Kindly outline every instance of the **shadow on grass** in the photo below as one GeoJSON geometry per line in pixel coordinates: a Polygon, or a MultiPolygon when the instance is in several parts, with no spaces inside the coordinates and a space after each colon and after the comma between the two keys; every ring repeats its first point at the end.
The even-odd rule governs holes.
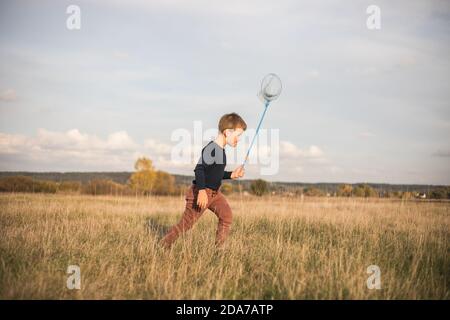
{"type": "Polygon", "coordinates": [[[154,217],[150,217],[146,219],[146,227],[149,232],[157,235],[157,236],[160,240],[168,231],[171,227],[172,225],[168,223],[162,223],[159,218],[154,217]]]}

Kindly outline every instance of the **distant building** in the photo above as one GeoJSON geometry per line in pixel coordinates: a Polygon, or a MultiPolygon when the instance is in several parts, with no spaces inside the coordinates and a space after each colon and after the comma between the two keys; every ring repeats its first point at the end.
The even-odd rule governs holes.
{"type": "Polygon", "coordinates": [[[416,193],[415,196],[417,198],[425,199],[427,198],[426,193],[416,193]]]}

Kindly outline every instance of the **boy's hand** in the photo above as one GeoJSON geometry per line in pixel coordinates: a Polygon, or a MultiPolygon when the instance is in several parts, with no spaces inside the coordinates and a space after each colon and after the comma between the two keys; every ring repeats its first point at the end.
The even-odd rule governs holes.
{"type": "Polygon", "coordinates": [[[231,177],[233,179],[239,178],[244,176],[245,172],[244,166],[242,165],[241,165],[232,172],[231,177]]]}
{"type": "Polygon", "coordinates": [[[206,207],[208,203],[208,197],[206,191],[207,190],[202,189],[198,191],[197,204],[201,209],[207,208],[206,207]]]}

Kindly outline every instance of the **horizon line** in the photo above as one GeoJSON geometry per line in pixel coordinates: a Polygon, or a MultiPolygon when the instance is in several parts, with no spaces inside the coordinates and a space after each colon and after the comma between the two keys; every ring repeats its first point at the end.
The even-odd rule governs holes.
{"type": "MultiPolygon", "coordinates": [[[[398,183],[376,182],[322,182],[317,182],[285,181],[274,181],[264,180],[271,183],[297,184],[348,184],[353,185],[364,184],[387,185],[391,185],[396,186],[400,185],[405,186],[416,186],[449,187],[450,185],[442,184],[432,184],[410,183],[398,183]]],[[[69,173],[128,173],[132,174],[135,171],[0,171],[0,173],[58,173],[62,174],[69,173]]],[[[194,175],[176,174],[165,171],[173,176],[194,177],[194,175]]],[[[249,179],[231,180],[234,181],[249,181],[261,179],[265,180],[260,178],[256,178],[254,179],[249,179]]]]}

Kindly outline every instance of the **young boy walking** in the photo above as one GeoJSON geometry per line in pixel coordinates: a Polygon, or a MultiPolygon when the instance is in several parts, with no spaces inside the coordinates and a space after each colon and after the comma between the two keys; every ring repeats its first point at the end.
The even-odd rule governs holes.
{"type": "Polygon", "coordinates": [[[246,130],[247,126],[244,120],[237,113],[230,113],[221,117],[218,127],[219,132],[215,140],[208,143],[202,150],[201,156],[194,170],[195,174],[195,178],[191,187],[187,190],[185,199],[186,203],[185,209],[180,221],[169,230],[162,240],[162,244],[169,249],[171,246],[180,235],[190,229],[201,216],[206,209],[213,211],[219,219],[216,234],[216,239],[215,243],[219,248],[224,243],[229,233],[232,220],[232,211],[226,199],[220,190],[222,179],[236,179],[244,176],[244,167],[240,166],[232,172],[225,171],[226,161],[225,146],[228,145],[235,148],[242,133],[246,130]]]}

